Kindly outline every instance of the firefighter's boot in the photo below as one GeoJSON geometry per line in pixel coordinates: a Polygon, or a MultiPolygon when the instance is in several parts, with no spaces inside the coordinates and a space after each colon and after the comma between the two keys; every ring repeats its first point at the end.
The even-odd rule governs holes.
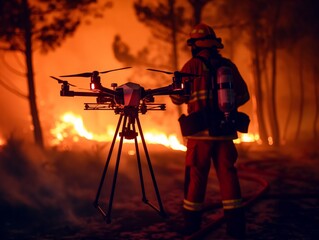
{"type": "Polygon", "coordinates": [[[192,211],[184,209],[183,211],[184,219],[184,231],[183,229],[184,235],[190,235],[200,230],[202,219],[202,211],[192,211]]]}
{"type": "Polygon", "coordinates": [[[246,224],[244,208],[242,207],[240,208],[230,209],[224,210],[224,215],[226,222],[226,230],[228,235],[237,239],[243,239],[245,238],[246,230],[246,224]]]}

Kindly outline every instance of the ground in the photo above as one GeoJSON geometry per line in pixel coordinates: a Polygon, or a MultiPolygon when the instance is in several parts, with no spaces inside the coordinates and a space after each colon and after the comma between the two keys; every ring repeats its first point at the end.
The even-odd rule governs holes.
{"type": "MultiPolygon", "coordinates": [[[[161,198],[167,217],[163,218],[152,208],[142,202],[141,184],[137,168],[136,155],[128,154],[135,146],[126,143],[122,152],[111,214],[111,223],[106,223],[97,209],[93,206],[109,146],[96,145],[84,150],[78,148],[66,150],[54,149],[40,150],[15,140],[0,149],[0,155],[0,231],[1,239],[151,239],[183,239],[178,232],[181,221],[181,206],[183,190],[183,166],[184,152],[171,150],[161,146],[149,146],[151,161],[161,198]]],[[[318,150],[296,147],[281,149],[267,148],[249,145],[240,145],[239,149],[238,169],[244,197],[247,202],[247,239],[319,239],[319,177],[318,150]]],[[[205,235],[201,235],[196,239],[230,239],[225,234],[225,225],[222,221],[222,211],[220,207],[219,188],[213,168],[209,180],[203,227],[206,231],[205,235]],[[209,225],[210,229],[205,228],[209,225]]],[[[111,161],[99,200],[103,208],[107,209],[115,162],[115,157],[111,161]]],[[[143,153],[142,158],[146,197],[156,206],[158,203],[143,153]]]]}

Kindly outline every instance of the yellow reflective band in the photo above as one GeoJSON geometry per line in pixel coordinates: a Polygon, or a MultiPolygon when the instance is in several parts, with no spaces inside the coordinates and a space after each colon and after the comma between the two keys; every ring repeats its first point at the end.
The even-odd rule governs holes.
{"type": "Polygon", "coordinates": [[[223,204],[226,203],[224,204],[235,203],[242,202],[242,199],[232,199],[230,200],[223,200],[222,202],[223,204]]]}
{"type": "Polygon", "coordinates": [[[189,201],[185,199],[184,198],[184,202],[183,207],[188,210],[193,211],[198,211],[202,210],[203,206],[203,203],[198,203],[189,201]]]}
{"type": "MultiPolygon", "coordinates": [[[[206,90],[202,90],[200,91],[199,91],[192,93],[191,98],[189,102],[195,102],[200,100],[204,100],[207,99],[207,92],[206,90]]],[[[212,95],[213,94],[209,93],[209,99],[212,99],[212,95]]]]}
{"type": "Polygon", "coordinates": [[[233,209],[238,208],[242,206],[242,199],[234,199],[232,200],[223,200],[222,202],[224,210],[225,209],[233,209]]]}
{"type": "Polygon", "coordinates": [[[198,95],[207,95],[207,90],[201,90],[193,92],[191,96],[194,97],[198,95]]]}

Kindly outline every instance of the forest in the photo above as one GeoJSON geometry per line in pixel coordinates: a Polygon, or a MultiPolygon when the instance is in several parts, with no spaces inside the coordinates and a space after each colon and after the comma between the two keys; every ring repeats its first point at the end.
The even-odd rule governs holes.
{"type": "MultiPolygon", "coordinates": [[[[263,1],[244,0],[239,4],[234,0],[192,0],[142,1],[124,1],[120,3],[130,8],[136,19],[147,31],[144,36],[140,34],[134,35],[135,41],[126,40],[125,33],[116,33],[112,38],[111,46],[113,58],[120,66],[133,66],[137,69],[148,67],[171,71],[179,70],[190,55],[185,43],[193,26],[202,21],[212,26],[224,43],[223,55],[233,60],[238,66],[248,84],[252,100],[244,109],[252,117],[251,129],[258,137],[259,143],[279,146],[291,142],[305,141],[316,142],[318,135],[318,82],[316,78],[318,71],[317,57],[318,53],[318,20],[315,9],[316,3],[312,0],[303,1],[299,0],[263,1]],[[139,39],[143,39],[144,45],[132,44],[139,39]]],[[[86,24],[94,30],[94,21],[102,21],[111,12],[115,13],[116,3],[111,1],[60,1],[56,3],[49,1],[1,1],[1,26],[0,39],[2,56],[0,82],[2,92],[9,92],[10,99],[23,99],[28,105],[34,141],[41,146],[45,145],[45,135],[41,116],[44,109],[39,109],[39,101],[45,101],[37,87],[43,80],[37,79],[34,72],[41,72],[41,63],[37,60],[38,56],[49,58],[50,53],[63,48],[64,41],[70,41],[77,31],[86,24]],[[25,78],[25,82],[18,85],[16,78],[25,78]]],[[[172,80],[144,70],[142,78],[139,70],[128,76],[128,81],[151,82],[160,82],[164,84],[172,80]]],[[[7,126],[1,126],[7,137],[10,133],[7,126]]],[[[3,105],[7,104],[4,96],[1,101],[3,105]]],[[[8,128],[12,130],[19,127],[14,125],[8,128]]],[[[152,83],[151,87],[158,87],[161,85],[152,83]]],[[[123,13],[117,13],[123,15],[118,18],[125,20],[123,13]]],[[[6,120],[0,125],[7,125],[6,120]]],[[[9,123],[15,122],[12,118],[9,123]]]]}

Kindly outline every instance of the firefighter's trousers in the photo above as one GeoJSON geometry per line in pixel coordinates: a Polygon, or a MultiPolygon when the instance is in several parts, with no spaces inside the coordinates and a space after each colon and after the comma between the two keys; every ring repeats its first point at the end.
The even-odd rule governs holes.
{"type": "Polygon", "coordinates": [[[232,140],[208,140],[188,139],[187,147],[185,173],[184,208],[191,211],[201,210],[203,206],[206,191],[208,176],[210,171],[211,161],[213,162],[219,183],[221,196],[223,203],[224,209],[231,209],[240,207],[241,203],[241,194],[239,180],[237,175],[237,171],[234,165],[237,159],[237,150],[232,140]]]}

